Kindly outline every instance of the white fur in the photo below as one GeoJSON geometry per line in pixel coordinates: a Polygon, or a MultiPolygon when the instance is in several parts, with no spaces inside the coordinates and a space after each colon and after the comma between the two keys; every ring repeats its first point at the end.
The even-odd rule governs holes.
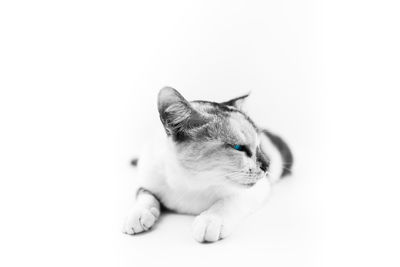
{"type": "MultiPolygon", "coordinates": [[[[193,237],[200,242],[214,242],[229,235],[234,227],[238,223],[261,205],[269,195],[271,183],[279,179],[282,171],[282,160],[279,153],[266,136],[260,136],[259,141],[264,151],[271,160],[269,175],[258,181],[253,187],[247,187],[233,183],[225,178],[221,178],[218,174],[210,171],[195,173],[182,168],[178,162],[175,147],[171,140],[163,133],[156,138],[140,158],[137,184],[138,188],[142,187],[151,192],[167,207],[177,212],[198,215],[195,219],[193,225],[193,237]]],[[[148,193],[139,196],[128,216],[124,226],[124,232],[130,234],[137,233],[148,230],[158,218],[160,208],[157,199],[148,193]]]]}

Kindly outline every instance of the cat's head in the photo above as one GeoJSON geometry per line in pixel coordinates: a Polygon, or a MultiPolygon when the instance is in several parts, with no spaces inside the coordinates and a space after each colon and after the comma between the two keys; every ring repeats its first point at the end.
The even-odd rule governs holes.
{"type": "Polygon", "coordinates": [[[250,186],[254,184],[268,173],[269,160],[260,149],[259,137],[257,128],[250,118],[239,108],[248,95],[242,96],[223,103],[217,103],[205,101],[187,101],[179,92],[172,88],[166,87],[160,90],[158,97],[158,110],[167,135],[171,138],[179,163],[185,168],[196,173],[212,173],[213,178],[220,182],[229,182],[237,185],[250,186]]]}

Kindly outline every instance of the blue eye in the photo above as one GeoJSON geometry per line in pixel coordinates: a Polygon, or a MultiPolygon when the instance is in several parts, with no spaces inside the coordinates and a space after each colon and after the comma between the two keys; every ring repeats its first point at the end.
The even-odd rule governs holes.
{"type": "Polygon", "coordinates": [[[233,146],[234,149],[239,151],[243,151],[243,146],[239,145],[238,146],[237,144],[233,146]]]}
{"type": "Polygon", "coordinates": [[[252,157],[252,153],[250,149],[245,145],[242,145],[236,144],[234,145],[230,145],[232,148],[238,151],[245,152],[248,157],[252,157]]]}

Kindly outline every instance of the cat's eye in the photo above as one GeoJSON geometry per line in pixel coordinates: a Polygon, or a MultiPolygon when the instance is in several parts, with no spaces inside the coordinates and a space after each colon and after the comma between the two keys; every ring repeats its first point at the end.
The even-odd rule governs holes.
{"type": "Polygon", "coordinates": [[[233,147],[234,149],[239,151],[243,151],[243,146],[236,144],[237,145],[233,145],[233,147]]]}
{"type": "Polygon", "coordinates": [[[240,151],[245,152],[248,157],[251,157],[252,155],[251,151],[250,150],[247,146],[243,145],[236,144],[232,145],[231,145],[233,149],[240,151]]]}

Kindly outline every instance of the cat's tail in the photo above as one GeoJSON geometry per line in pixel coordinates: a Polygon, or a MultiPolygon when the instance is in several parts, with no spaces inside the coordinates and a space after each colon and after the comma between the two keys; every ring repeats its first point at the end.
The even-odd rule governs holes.
{"type": "Polygon", "coordinates": [[[133,167],[137,167],[139,160],[139,158],[135,157],[137,158],[133,158],[130,163],[133,167]]]}

